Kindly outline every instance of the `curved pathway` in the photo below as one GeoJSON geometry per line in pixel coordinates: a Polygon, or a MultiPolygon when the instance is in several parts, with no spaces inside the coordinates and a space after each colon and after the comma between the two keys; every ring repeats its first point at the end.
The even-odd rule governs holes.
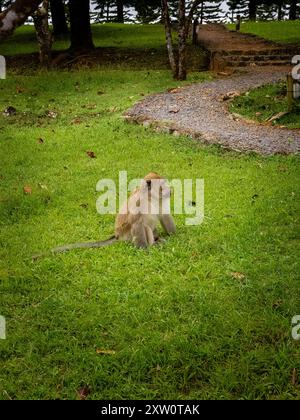
{"type": "Polygon", "coordinates": [[[245,74],[187,86],[179,89],[173,89],[168,92],[151,95],[138,103],[124,114],[127,120],[150,125],[156,126],[163,131],[168,131],[176,135],[185,134],[207,143],[219,144],[224,147],[239,151],[253,151],[263,154],[285,153],[283,154],[296,153],[300,152],[300,129],[294,130],[264,125],[237,118],[227,110],[227,101],[222,100],[223,96],[232,91],[243,92],[262,85],[274,82],[285,77],[288,68],[269,68],[251,70],[245,74]]]}

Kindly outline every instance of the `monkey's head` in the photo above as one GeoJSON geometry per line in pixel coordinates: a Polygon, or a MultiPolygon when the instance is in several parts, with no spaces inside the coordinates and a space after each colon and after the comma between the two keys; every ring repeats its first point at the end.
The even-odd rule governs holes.
{"type": "Polygon", "coordinates": [[[165,179],[161,177],[158,173],[154,172],[149,172],[144,178],[141,185],[141,188],[145,191],[151,192],[151,197],[155,200],[159,200],[167,198],[170,198],[171,194],[171,190],[167,183],[165,179]]]}

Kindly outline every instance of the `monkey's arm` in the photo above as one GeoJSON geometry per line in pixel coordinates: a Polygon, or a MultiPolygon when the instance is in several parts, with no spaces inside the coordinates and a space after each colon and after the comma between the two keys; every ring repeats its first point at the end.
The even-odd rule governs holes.
{"type": "MultiPolygon", "coordinates": [[[[80,249],[97,248],[106,246],[111,244],[117,241],[116,237],[112,235],[112,237],[108,239],[103,241],[87,242],[70,244],[58,247],[51,249],[50,253],[61,253],[74,249],[80,249]]],[[[47,255],[49,254],[45,253],[43,254],[35,255],[31,258],[34,259],[34,260],[47,255]]]]}
{"type": "Polygon", "coordinates": [[[160,215],[159,218],[161,224],[166,233],[171,234],[176,232],[176,228],[174,220],[172,216],[173,215],[167,214],[162,214],[164,215],[160,215]]]}

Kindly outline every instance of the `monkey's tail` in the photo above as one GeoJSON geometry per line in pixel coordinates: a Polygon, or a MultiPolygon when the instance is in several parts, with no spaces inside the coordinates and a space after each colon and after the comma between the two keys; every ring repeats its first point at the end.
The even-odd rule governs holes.
{"type": "MultiPolygon", "coordinates": [[[[79,249],[98,248],[103,247],[111,244],[117,241],[118,240],[114,235],[112,236],[106,240],[102,241],[86,242],[70,244],[62,246],[61,246],[51,249],[50,253],[61,253],[69,251],[75,249],[79,249]]],[[[45,252],[44,254],[41,254],[35,255],[31,258],[34,260],[47,255],[45,252]]]]}

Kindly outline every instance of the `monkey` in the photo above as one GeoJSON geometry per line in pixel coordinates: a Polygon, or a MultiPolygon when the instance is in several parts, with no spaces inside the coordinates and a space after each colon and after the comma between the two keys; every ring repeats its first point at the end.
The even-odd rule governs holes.
{"type": "MultiPolygon", "coordinates": [[[[142,179],[140,186],[133,191],[126,202],[124,203],[116,217],[115,224],[114,235],[103,241],[76,243],[62,246],[51,249],[50,253],[62,253],[74,249],[100,248],[114,243],[118,241],[125,241],[133,243],[136,247],[145,249],[158,243],[160,239],[157,229],[159,222],[168,235],[176,233],[176,226],[173,218],[169,210],[165,208],[171,196],[171,190],[167,185],[166,180],[155,172],[151,172],[142,179]]],[[[32,256],[34,260],[46,254],[32,256]]]]}

